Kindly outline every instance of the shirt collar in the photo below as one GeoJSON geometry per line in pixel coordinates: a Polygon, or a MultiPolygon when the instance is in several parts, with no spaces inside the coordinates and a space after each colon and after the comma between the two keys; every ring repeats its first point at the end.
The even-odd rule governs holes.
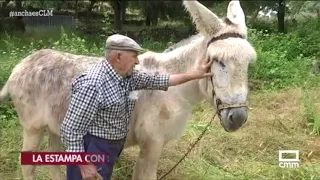
{"type": "Polygon", "coordinates": [[[109,75],[118,82],[122,82],[123,81],[123,77],[115,71],[111,65],[108,61],[104,60],[102,63],[102,65],[106,71],[107,74],[109,75]]]}

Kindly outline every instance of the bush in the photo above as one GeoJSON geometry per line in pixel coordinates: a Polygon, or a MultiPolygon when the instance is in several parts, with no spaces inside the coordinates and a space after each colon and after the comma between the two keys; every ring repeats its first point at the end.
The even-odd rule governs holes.
{"type": "Polygon", "coordinates": [[[255,88],[262,89],[277,89],[295,85],[300,86],[319,86],[319,77],[314,75],[311,73],[312,63],[315,59],[319,58],[320,40],[319,36],[317,34],[318,30],[316,30],[319,25],[318,21],[311,20],[300,25],[294,30],[286,34],[274,33],[269,33],[265,31],[250,30],[249,35],[249,39],[256,49],[258,56],[258,61],[254,66],[250,68],[250,77],[253,80],[257,80],[261,86],[255,88]],[[305,29],[308,29],[307,34],[305,34],[305,29]]]}

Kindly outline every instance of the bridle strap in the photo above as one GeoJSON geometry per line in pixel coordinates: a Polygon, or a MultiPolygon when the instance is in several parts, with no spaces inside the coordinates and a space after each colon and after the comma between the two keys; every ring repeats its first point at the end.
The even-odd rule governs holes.
{"type": "Polygon", "coordinates": [[[234,38],[239,38],[244,39],[246,38],[242,35],[237,33],[226,33],[222,34],[216,37],[212,37],[212,39],[208,42],[207,47],[212,43],[218,40],[221,40],[226,39],[231,37],[234,38]]]}
{"type": "MultiPolygon", "coordinates": [[[[222,109],[232,108],[239,107],[248,107],[249,105],[248,101],[244,102],[236,103],[229,104],[231,103],[222,103],[220,99],[216,98],[217,113],[220,119],[221,115],[220,113],[222,109]]],[[[246,38],[242,35],[237,33],[225,33],[215,37],[214,37],[208,42],[207,47],[212,43],[218,40],[222,40],[225,39],[232,37],[233,38],[239,38],[244,39],[246,38]]],[[[214,89],[213,78],[214,77],[211,77],[211,81],[213,90],[212,91],[212,98],[214,99],[216,97],[214,89]]]]}
{"type": "Polygon", "coordinates": [[[220,110],[229,108],[242,107],[247,107],[249,104],[247,101],[246,102],[236,103],[228,104],[230,103],[222,103],[218,105],[218,109],[220,110]]]}
{"type": "Polygon", "coordinates": [[[220,119],[221,117],[221,110],[231,108],[248,107],[249,105],[248,101],[235,103],[226,103],[220,102],[222,101],[218,98],[217,98],[214,90],[214,86],[212,77],[211,76],[212,89],[213,87],[212,92],[212,98],[214,99],[216,98],[217,113],[220,119]]]}

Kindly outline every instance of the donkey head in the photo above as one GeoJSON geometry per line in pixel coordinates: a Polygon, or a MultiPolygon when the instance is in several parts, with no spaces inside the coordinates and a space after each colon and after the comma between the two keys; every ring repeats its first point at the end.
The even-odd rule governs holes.
{"type": "Polygon", "coordinates": [[[227,11],[227,16],[225,19],[221,19],[200,3],[196,1],[184,1],[184,5],[189,12],[197,29],[204,37],[204,47],[206,49],[199,59],[205,59],[209,61],[214,61],[211,67],[211,71],[215,75],[211,78],[200,80],[200,89],[205,96],[217,110],[221,124],[227,132],[235,131],[241,127],[246,121],[248,117],[248,100],[247,102],[248,88],[247,75],[249,64],[251,61],[256,59],[256,53],[254,49],[246,39],[247,35],[247,30],[245,22],[245,17],[239,1],[231,1],[228,6],[227,11]]]}

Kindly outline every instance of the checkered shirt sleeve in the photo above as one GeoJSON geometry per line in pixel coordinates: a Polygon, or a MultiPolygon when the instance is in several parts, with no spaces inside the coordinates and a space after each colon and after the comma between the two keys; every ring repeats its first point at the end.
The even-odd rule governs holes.
{"type": "Polygon", "coordinates": [[[169,74],[163,74],[153,73],[155,74],[150,73],[135,71],[134,70],[132,75],[133,83],[133,90],[147,89],[154,90],[162,90],[166,91],[168,89],[169,85],[169,74]]]}
{"type": "Polygon", "coordinates": [[[66,146],[66,152],[84,152],[84,143],[83,136],[88,132],[88,127],[95,117],[98,111],[98,93],[97,88],[89,83],[87,83],[74,90],[71,97],[70,104],[61,128],[61,135],[63,144],[66,146]]]}

